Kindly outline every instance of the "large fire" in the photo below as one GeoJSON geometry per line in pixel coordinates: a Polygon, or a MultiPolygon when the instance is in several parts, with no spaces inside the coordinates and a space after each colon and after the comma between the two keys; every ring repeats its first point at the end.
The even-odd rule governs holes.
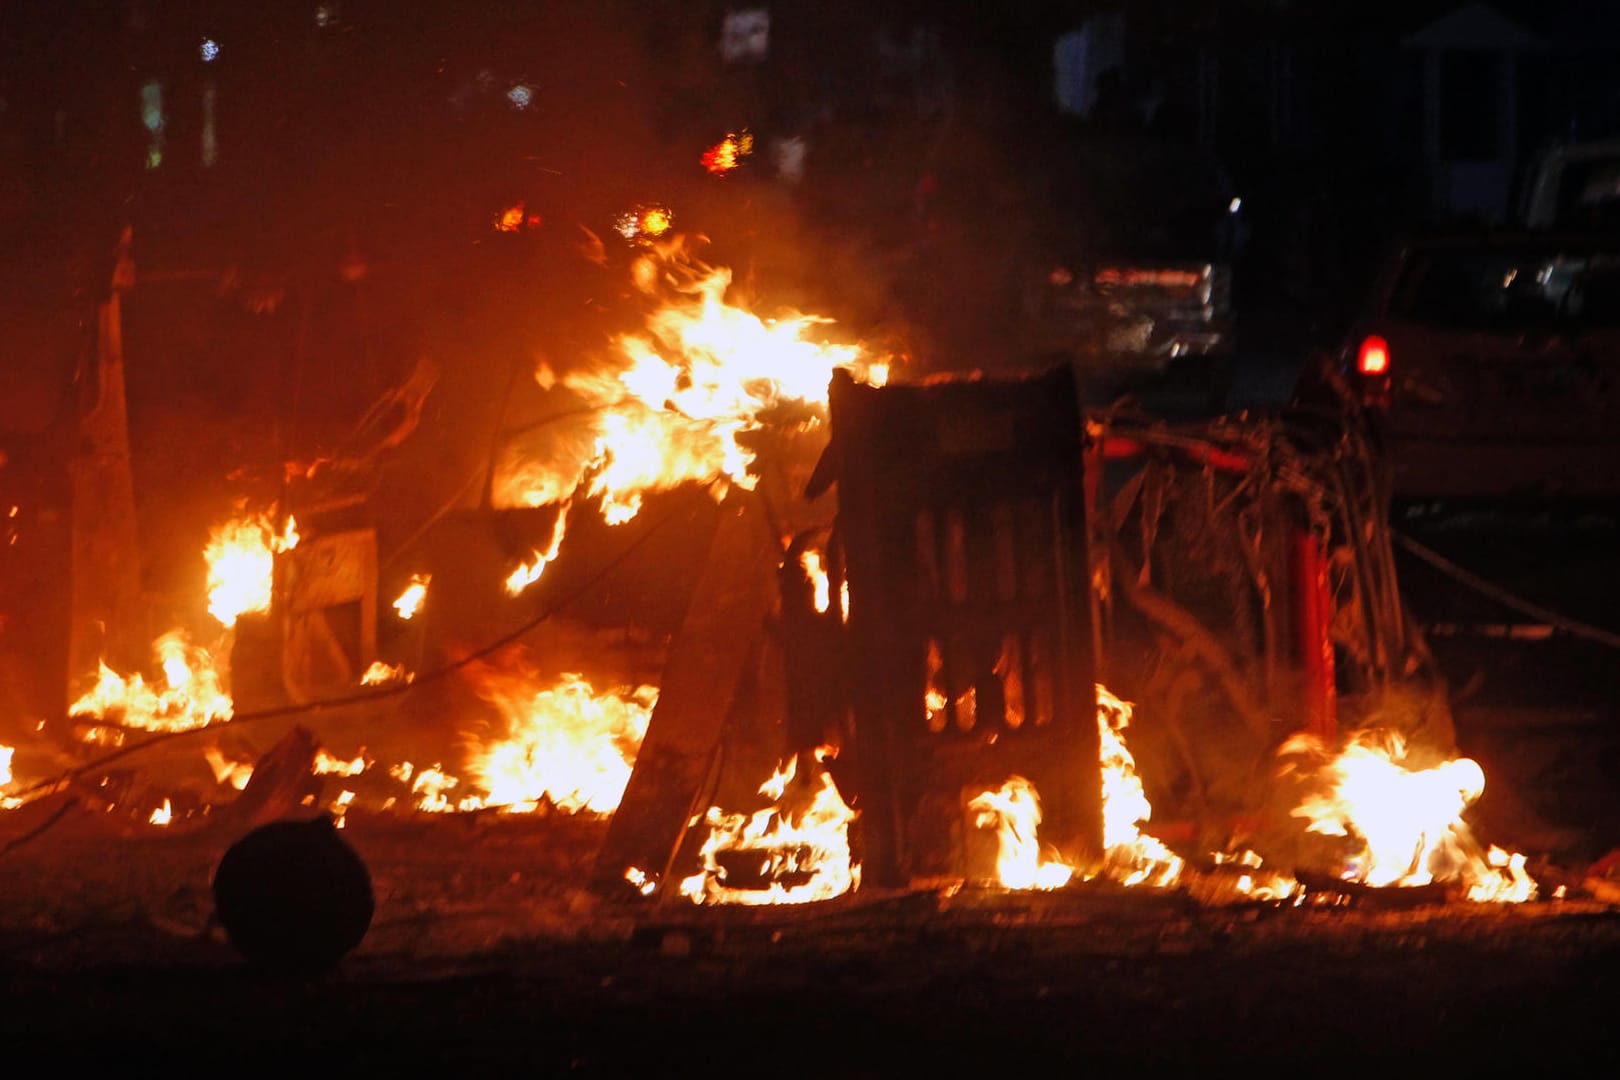
{"type": "MultiPolygon", "coordinates": [[[[832,899],[859,887],[860,865],[852,860],[847,828],[858,814],[846,805],[828,771],[818,766],[797,783],[798,759],[797,755],[780,765],[758,791],[773,800],[773,805],[752,814],[734,813],[711,806],[704,819],[710,831],[701,849],[703,869],[679,882],[679,893],[697,903],[722,903],[751,905],[794,904],[832,899]],[[730,879],[732,872],[753,874],[753,882],[740,884],[730,879]]],[[[834,753],[823,746],[813,756],[818,765],[834,753]]],[[[640,872],[632,868],[626,879],[646,891],[645,884],[635,879],[640,872]]]]}
{"type": "Polygon", "coordinates": [[[292,549],[299,542],[295,520],[289,516],[282,531],[277,534],[269,513],[234,518],[212,530],[204,553],[207,566],[208,610],[223,626],[232,627],[241,614],[266,612],[270,609],[275,554],[292,549]]]}
{"type": "Polygon", "coordinates": [[[499,708],[508,727],[504,737],[479,744],[469,757],[468,773],[483,793],[481,805],[502,807],[515,811],[533,810],[544,800],[565,811],[609,814],[619,806],[657,698],[657,688],[648,685],[598,692],[582,676],[568,673],[550,685],[540,686],[528,677],[481,669],[475,675],[481,694],[499,708]]]}
{"type": "Polygon", "coordinates": [[[1307,832],[1343,838],[1345,850],[1341,878],[1370,886],[1413,886],[1449,881],[1464,886],[1471,900],[1516,902],[1534,898],[1537,886],[1525,870],[1525,856],[1481,847],[1461,815],[1483,793],[1485,777],[1477,763],[1468,758],[1445,759],[1422,769],[1408,766],[1409,748],[1399,733],[1366,730],[1355,735],[1340,752],[1331,755],[1316,737],[1302,734],[1290,739],[1280,750],[1286,761],[1285,773],[1298,773],[1309,789],[1291,814],[1308,822],[1307,832]]]}
{"type": "MultiPolygon", "coordinates": [[[[176,731],[196,728],[231,718],[233,704],[228,692],[225,666],[216,650],[192,645],[184,633],[177,630],[161,636],[153,646],[163,673],[164,687],[149,685],[138,672],[124,678],[102,662],[97,683],[70,707],[70,716],[76,719],[150,731],[176,731]]],[[[120,741],[118,734],[94,727],[85,736],[90,741],[120,741]]]]}
{"type": "Polygon", "coordinates": [[[594,501],[608,524],[626,523],[638,514],[645,496],[690,483],[706,484],[718,496],[731,486],[752,489],[754,453],[743,444],[774,413],[796,412],[804,421],[820,422],[833,370],[846,367],[873,384],[885,381],[888,365],[870,362],[858,347],[810,341],[807,335],[830,320],[796,313],[769,320],[729,301],[731,270],[707,265],[689,257],[678,239],[653,247],[633,264],[632,279],[642,291],[665,301],[647,317],[645,332],[618,336],[613,358],[599,367],[558,376],[545,364],[537,369],[536,380],[548,391],[560,386],[580,399],[581,426],[559,435],[549,449],[511,454],[501,465],[491,490],[497,507],[562,506],[550,544],[512,572],[506,586],[514,595],[536,580],[560,550],[566,526],[566,509],[577,498],[594,501]]]}

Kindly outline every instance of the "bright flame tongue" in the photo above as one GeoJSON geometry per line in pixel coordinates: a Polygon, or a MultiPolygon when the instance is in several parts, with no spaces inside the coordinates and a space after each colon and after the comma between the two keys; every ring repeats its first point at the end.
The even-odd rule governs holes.
{"type": "MultiPolygon", "coordinates": [[[[12,759],[15,751],[13,747],[0,744],[0,791],[13,782],[12,759]]],[[[21,799],[0,795],[0,810],[12,809],[21,804],[21,799]]]]}
{"type": "MultiPolygon", "coordinates": [[[[752,488],[752,454],[737,439],[761,427],[763,414],[789,403],[824,410],[831,373],[842,366],[866,377],[870,370],[858,348],[808,342],[803,335],[826,320],[808,315],[766,320],[725,300],[731,281],[730,269],[708,267],[688,258],[676,243],[638,261],[632,275],[642,290],[652,293],[675,281],[676,297],[648,316],[646,333],[618,337],[619,361],[606,369],[568,374],[561,380],[592,411],[587,433],[570,452],[554,451],[549,461],[526,460],[505,462],[493,492],[496,506],[539,506],[561,501],[584,485],[588,497],[600,499],[604,518],[613,525],[638,514],[643,496],[693,481],[752,488]]],[[[536,376],[549,389],[555,377],[544,367],[536,376]]]]}
{"type": "MultiPolygon", "coordinates": [[[[1476,762],[1468,758],[1450,759],[1426,769],[1410,769],[1404,764],[1409,750],[1397,732],[1361,732],[1340,752],[1307,775],[1314,788],[1291,813],[1310,822],[1307,831],[1350,839],[1353,849],[1341,873],[1343,879],[1373,886],[1415,886],[1454,880],[1466,885],[1471,900],[1523,901],[1534,897],[1537,888],[1524,869],[1524,857],[1493,848],[1484,853],[1460,815],[1484,792],[1484,774],[1476,762]]],[[[1285,755],[1323,754],[1319,740],[1302,734],[1286,742],[1279,752],[1285,755]]]]}
{"type": "Polygon", "coordinates": [[[294,548],[298,541],[295,521],[289,516],[284,534],[276,536],[269,514],[260,514],[231,520],[212,529],[204,554],[208,566],[207,583],[210,613],[224,626],[233,627],[240,614],[267,612],[271,606],[274,554],[294,548]]]}
{"type": "Polygon", "coordinates": [[[998,843],[997,873],[999,884],[1008,889],[1056,889],[1068,884],[1073,869],[1059,862],[1043,860],[1035,832],[1041,819],[1039,799],[1033,785],[1022,777],[1012,776],[996,791],[987,791],[969,802],[969,809],[976,812],[975,824],[981,828],[996,828],[998,843]]]}
{"type": "MultiPolygon", "coordinates": [[[[1137,826],[1151,819],[1151,808],[1122,733],[1131,719],[1132,706],[1097,683],[1100,769],[1102,777],[1105,872],[1125,886],[1146,885],[1169,887],[1179,882],[1185,862],[1156,838],[1143,834],[1137,826]]],[[[1041,815],[1038,795],[1032,783],[1014,775],[995,791],[986,791],[968,803],[980,828],[996,828],[998,841],[997,883],[1008,889],[1052,889],[1066,885],[1074,870],[1059,862],[1047,862],[1042,855],[1035,836],[1041,815]]]]}
{"type": "MultiPolygon", "coordinates": [[[[847,826],[858,815],[846,805],[826,769],[815,769],[814,776],[794,786],[798,760],[796,756],[782,764],[758,791],[774,800],[774,805],[750,815],[726,812],[711,806],[705,818],[711,830],[701,850],[704,869],[680,882],[679,892],[699,904],[707,902],[753,905],[792,904],[832,899],[859,886],[860,866],[852,862],[847,826]],[[721,856],[757,859],[764,888],[735,887],[726,883],[727,871],[721,856]]],[[[834,752],[826,746],[815,751],[818,763],[834,752]]]]}
{"type": "Polygon", "coordinates": [[[1185,863],[1156,838],[1142,833],[1137,825],[1151,820],[1152,809],[1135,768],[1134,758],[1126,747],[1123,734],[1131,719],[1132,705],[1116,697],[1101,684],[1096,684],[1103,799],[1103,825],[1105,856],[1110,872],[1128,886],[1140,884],[1169,887],[1179,880],[1185,863]]]}
{"type": "MultiPolygon", "coordinates": [[[[189,730],[231,717],[233,701],[224,688],[226,678],[223,666],[209,649],[190,645],[184,632],[176,630],[161,636],[154,646],[167,685],[162,691],[147,685],[139,673],[125,679],[102,662],[97,684],[70,707],[70,715],[76,719],[113,722],[125,727],[156,731],[189,730]]],[[[227,645],[217,651],[227,653],[227,645]]]]}
{"type": "Polygon", "coordinates": [[[416,574],[402,593],[392,604],[400,619],[408,621],[419,612],[426,597],[427,588],[431,580],[431,575],[423,574],[416,574]]]}
{"type": "Polygon", "coordinates": [[[658,694],[652,685],[597,693],[579,674],[564,675],[555,685],[541,690],[522,677],[483,671],[479,676],[481,694],[500,708],[508,724],[508,737],[480,747],[471,757],[468,770],[488,795],[483,804],[531,811],[545,798],[567,812],[611,813],[619,806],[658,694]]]}

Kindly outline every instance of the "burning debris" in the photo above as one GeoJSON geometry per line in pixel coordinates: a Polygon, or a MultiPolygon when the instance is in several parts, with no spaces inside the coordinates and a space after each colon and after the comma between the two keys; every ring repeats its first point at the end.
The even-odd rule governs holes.
{"type": "Polygon", "coordinates": [[[615,220],[614,229],[627,241],[644,243],[664,237],[674,226],[674,213],[667,207],[659,205],[644,205],[623,213],[615,220]]]}
{"type": "Polygon", "coordinates": [[[754,137],[745,129],[739,133],[730,133],[720,142],[706,150],[701,157],[701,163],[707,172],[716,176],[725,176],[742,164],[743,160],[752,154],[754,147],[754,137]]]}
{"type": "Polygon", "coordinates": [[[1132,706],[1116,697],[1099,683],[1096,689],[1099,704],[1098,721],[1101,751],[1105,859],[1109,872],[1127,886],[1142,884],[1158,886],[1175,885],[1181,874],[1185,862],[1157,839],[1141,832],[1139,826],[1151,820],[1152,809],[1123,736],[1132,714],[1132,706]]]}
{"type": "Polygon", "coordinates": [[[1402,735],[1386,730],[1368,730],[1357,733],[1335,754],[1318,739],[1305,734],[1293,736],[1281,749],[1284,775],[1296,779],[1306,791],[1291,815],[1306,822],[1307,832],[1341,839],[1340,879],[1373,887],[1428,885],[1435,882],[1460,884],[1469,899],[1479,901],[1522,902],[1536,897],[1537,885],[1525,871],[1526,856],[1480,846],[1461,815],[1484,791],[1485,777],[1478,764],[1468,758],[1447,758],[1419,768],[1402,735]]]}
{"type": "Polygon", "coordinates": [[[231,718],[233,705],[226,687],[228,679],[223,658],[210,649],[192,645],[182,631],[172,631],[160,637],[153,647],[165,679],[163,689],[148,684],[139,673],[123,677],[102,662],[96,684],[69,707],[69,716],[84,723],[80,737],[86,742],[119,745],[128,730],[155,732],[192,730],[231,718]]]}
{"type": "MultiPolygon", "coordinates": [[[[857,816],[845,802],[823,764],[835,754],[831,747],[820,747],[811,755],[812,767],[797,781],[799,755],[784,761],[758,791],[773,800],[773,806],[748,814],[711,807],[702,820],[710,830],[700,849],[703,869],[679,882],[679,893],[698,904],[709,903],[755,905],[796,904],[833,899],[860,886],[860,866],[852,857],[848,829],[857,816]]],[[[629,881],[645,880],[644,872],[631,868],[629,881]]]]}
{"type": "Polygon", "coordinates": [[[976,813],[975,826],[995,830],[998,843],[996,866],[998,885],[1008,889],[1056,889],[1068,884],[1075,871],[1062,862],[1048,860],[1035,836],[1041,819],[1039,797],[1031,783],[1022,777],[1012,776],[997,790],[984,792],[969,802],[968,808],[976,813]]]}
{"type": "MultiPolygon", "coordinates": [[[[556,385],[580,399],[584,426],[538,454],[515,453],[503,462],[493,487],[496,507],[546,506],[575,499],[595,500],[609,524],[632,520],[646,495],[691,483],[713,485],[718,494],[733,486],[752,490],[754,453],[744,443],[774,415],[799,414],[803,423],[814,423],[826,404],[827,382],[833,370],[853,368],[870,380],[881,382],[888,367],[868,359],[857,347],[812,343],[805,335],[827,319],[795,315],[768,320],[730,302],[731,271],[693,260],[679,239],[640,256],[632,272],[637,283],[651,295],[670,290],[674,296],[648,316],[646,332],[616,338],[617,357],[596,370],[565,373],[556,385]]],[[[553,377],[547,367],[536,374],[543,386],[553,377]]]]}
{"type": "Polygon", "coordinates": [[[658,696],[657,688],[649,685],[598,692],[579,674],[566,674],[550,685],[539,684],[529,676],[479,668],[471,675],[483,697],[498,707],[506,723],[505,736],[480,743],[469,755],[469,771],[485,794],[479,804],[519,812],[531,810],[544,803],[568,813],[610,814],[619,805],[658,696]]]}

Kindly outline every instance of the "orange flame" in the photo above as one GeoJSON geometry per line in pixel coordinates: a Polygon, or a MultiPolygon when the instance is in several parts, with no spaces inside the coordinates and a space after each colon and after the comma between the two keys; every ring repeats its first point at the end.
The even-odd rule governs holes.
{"type": "Polygon", "coordinates": [[[724,175],[737,167],[743,159],[751,154],[753,149],[753,136],[745,130],[743,132],[728,134],[724,140],[704,152],[700,160],[705,170],[714,175],[724,175]]]}
{"type": "Polygon", "coordinates": [[[254,771],[254,765],[251,761],[232,760],[225,757],[223,751],[217,747],[210,747],[205,750],[204,754],[217,783],[230,786],[239,791],[244,790],[254,771]]]}
{"type": "Polygon", "coordinates": [[[377,686],[395,683],[408,683],[414,681],[414,673],[407,671],[402,663],[388,666],[383,660],[374,661],[361,676],[362,685],[377,686]]]}
{"type": "Polygon", "coordinates": [[[611,814],[622,798],[659,692],[652,685],[599,692],[578,674],[565,674],[551,686],[537,687],[529,677],[481,669],[475,677],[480,681],[480,693],[499,708],[508,724],[506,737],[479,746],[469,758],[469,771],[484,792],[480,804],[522,811],[534,810],[544,798],[568,813],[611,814]]]}
{"type": "Polygon", "coordinates": [[[524,225],[526,219],[524,203],[520,202],[502,210],[494,219],[494,226],[497,231],[510,233],[519,231],[524,225]]]}
{"type": "Polygon", "coordinates": [[[995,828],[998,842],[997,880],[1002,887],[1018,890],[1032,889],[1051,890],[1067,885],[1074,869],[1058,861],[1049,861],[1042,853],[1036,835],[1041,816],[1039,797],[1033,785],[1025,778],[1014,775],[1004,782],[1000,789],[984,792],[969,802],[969,809],[976,812],[975,825],[980,828],[995,828]]]}
{"type": "Polygon", "coordinates": [[[615,230],[627,240],[644,242],[648,239],[666,235],[673,226],[673,213],[665,206],[653,205],[639,207],[619,215],[615,222],[615,230]]]}
{"type": "Polygon", "coordinates": [[[445,772],[439,764],[413,772],[412,763],[406,762],[390,769],[390,774],[403,782],[411,783],[412,794],[418,795],[417,809],[427,812],[440,813],[463,809],[476,809],[478,805],[475,799],[471,805],[453,804],[447,794],[460,784],[459,778],[445,772]]]}
{"type": "Polygon", "coordinates": [[[800,564],[813,588],[813,606],[818,613],[825,613],[829,608],[831,599],[829,576],[823,562],[822,553],[814,550],[806,550],[801,554],[800,564]]]}
{"type": "Polygon", "coordinates": [[[409,621],[419,612],[425,600],[427,588],[431,580],[431,575],[423,574],[414,574],[405,589],[392,605],[402,620],[409,621]]]}
{"type": "MultiPolygon", "coordinates": [[[[166,689],[151,688],[138,673],[125,678],[101,662],[98,683],[69,708],[70,717],[88,721],[109,721],[124,727],[155,731],[188,730],[231,718],[233,702],[225,688],[225,671],[211,650],[190,645],[184,632],[176,630],[164,635],[153,645],[164,674],[166,689]]],[[[94,729],[85,736],[89,741],[122,741],[116,734],[94,729]]]]}
{"type": "Polygon", "coordinates": [[[170,800],[165,798],[161,807],[154,809],[149,819],[149,823],[155,826],[168,826],[172,821],[172,809],[170,800]]]}
{"type": "Polygon", "coordinates": [[[1232,892],[1237,895],[1260,901],[1279,901],[1300,897],[1301,885],[1291,875],[1266,868],[1262,856],[1251,850],[1245,849],[1236,853],[1212,853],[1212,862],[1217,866],[1233,866],[1235,875],[1232,879],[1232,892]]]}
{"type": "MultiPolygon", "coordinates": [[[[835,368],[847,368],[864,378],[869,367],[859,348],[806,341],[809,330],[829,320],[796,314],[768,321],[726,300],[732,273],[691,260],[677,239],[638,259],[632,272],[639,286],[652,293],[672,284],[675,296],[648,316],[646,332],[617,337],[618,359],[600,369],[563,375],[561,385],[582,399],[590,416],[542,458],[528,453],[503,461],[491,490],[496,507],[537,506],[563,501],[582,487],[612,525],[630,520],[638,513],[644,496],[691,482],[710,484],[718,497],[731,485],[751,490],[753,454],[737,440],[763,426],[766,413],[790,404],[824,416],[828,384],[835,368]]],[[[542,386],[555,383],[548,369],[536,373],[542,386]]]]}
{"type": "Polygon", "coordinates": [[[1152,810],[1122,733],[1131,720],[1132,705],[1116,697],[1101,684],[1096,684],[1102,774],[1104,847],[1107,869],[1125,885],[1172,886],[1179,880],[1185,863],[1156,838],[1143,834],[1137,826],[1150,820],[1152,810]]]}
{"type": "MultiPolygon", "coordinates": [[[[758,791],[774,800],[774,805],[750,815],[726,812],[712,806],[704,817],[711,830],[702,847],[703,869],[679,883],[679,892],[699,905],[706,902],[752,905],[793,904],[831,899],[859,887],[860,866],[852,860],[848,839],[848,825],[858,814],[847,806],[824,767],[789,791],[797,770],[797,756],[783,763],[758,791]],[[723,854],[757,859],[766,887],[756,889],[727,885],[723,854]]],[[[824,762],[834,751],[824,746],[815,752],[816,761],[824,762]]]]}
{"type": "Polygon", "coordinates": [[[1493,848],[1484,852],[1461,816],[1483,793],[1485,778],[1480,766],[1470,758],[1447,759],[1427,768],[1409,768],[1406,740],[1396,732],[1372,730],[1357,733],[1340,752],[1331,756],[1319,740],[1308,734],[1295,735],[1278,751],[1289,760],[1283,772],[1299,772],[1310,788],[1291,813],[1309,822],[1307,831],[1346,839],[1347,853],[1340,877],[1371,886],[1411,886],[1450,881],[1464,885],[1471,899],[1516,902],[1534,898],[1537,886],[1525,871],[1525,858],[1493,848]]]}
{"type": "MultiPolygon", "coordinates": [[[[0,791],[13,782],[12,761],[15,750],[11,746],[0,745],[0,791]]],[[[6,810],[13,809],[22,804],[22,799],[0,795],[0,810],[6,810]]]]}
{"type": "Polygon", "coordinates": [[[289,516],[283,534],[277,535],[268,513],[233,519],[212,529],[204,553],[208,568],[207,583],[210,613],[224,626],[233,627],[239,615],[269,611],[271,602],[275,554],[292,549],[298,542],[295,520],[289,516]]]}
{"type": "Polygon", "coordinates": [[[350,761],[334,756],[324,748],[319,748],[317,752],[311,769],[315,775],[337,775],[345,777],[352,777],[360,775],[371,765],[371,761],[365,758],[363,750],[350,761]]]}
{"type": "Polygon", "coordinates": [[[333,818],[333,824],[335,828],[344,828],[346,811],[355,798],[355,793],[351,790],[344,790],[329,804],[328,809],[333,818]]]}
{"type": "Polygon", "coordinates": [[[513,596],[521,594],[528,586],[539,580],[544,571],[557,557],[566,533],[569,503],[565,502],[559,507],[551,539],[545,551],[535,551],[529,560],[515,568],[505,581],[506,591],[513,596]]]}

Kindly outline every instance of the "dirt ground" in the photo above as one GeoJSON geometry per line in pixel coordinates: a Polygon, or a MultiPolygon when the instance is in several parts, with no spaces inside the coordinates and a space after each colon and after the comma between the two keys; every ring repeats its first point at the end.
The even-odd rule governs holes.
{"type": "Polygon", "coordinates": [[[214,924],[210,883],[222,836],[121,837],[74,818],[0,859],[0,1033],[7,1061],[116,1067],[122,1072],[367,1068],[446,1069],[459,1076],[495,1064],[534,1074],[764,1074],[890,1076],[926,1069],[948,1075],[1034,1066],[1269,1067],[1335,1075],[1375,1064],[1448,1070],[1611,1066],[1619,1059],[1612,1002],[1620,983],[1620,910],[1585,898],[1505,906],[1446,901],[1411,907],[1367,900],[1334,906],[1200,903],[1197,889],[1152,892],[1089,884],[1050,894],[870,890],[807,908],[739,909],[657,903],[584,885],[603,825],[566,818],[418,817],[352,819],[343,834],[368,865],[378,906],[368,935],[332,974],[308,978],[268,976],[244,964],[214,924]]]}

